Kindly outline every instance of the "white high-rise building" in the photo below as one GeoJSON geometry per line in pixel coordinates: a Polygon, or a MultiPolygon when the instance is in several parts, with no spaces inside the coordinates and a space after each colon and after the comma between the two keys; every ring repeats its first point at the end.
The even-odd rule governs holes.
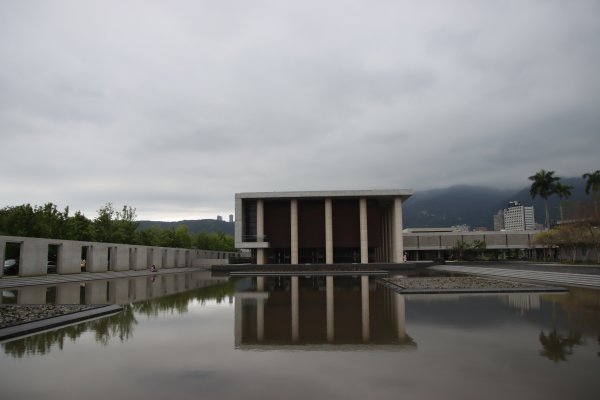
{"type": "Polygon", "coordinates": [[[509,202],[508,207],[503,211],[504,223],[504,230],[511,231],[524,231],[535,230],[534,211],[534,206],[524,206],[515,201],[513,202],[509,202]]]}

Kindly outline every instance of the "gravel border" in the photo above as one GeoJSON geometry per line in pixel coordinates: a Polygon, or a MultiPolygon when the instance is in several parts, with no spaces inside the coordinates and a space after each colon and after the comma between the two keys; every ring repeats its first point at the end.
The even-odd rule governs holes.
{"type": "Polygon", "coordinates": [[[0,328],[0,341],[12,339],[31,334],[60,327],[66,325],[104,316],[117,313],[121,311],[122,307],[118,305],[31,305],[10,305],[14,314],[30,320],[14,325],[0,328]],[[79,309],[82,307],[86,309],[79,309]]]}
{"type": "Polygon", "coordinates": [[[471,276],[459,276],[457,277],[399,277],[385,278],[381,279],[387,286],[395,290],[399,293],[413,294],[424,293],[491,293],[514,292],[565,292],[569,290],[561,287],[551,287],[508,280],[494,279],[471,276]]]}
{"type": "Polygon", "coordinates": [[[4,328],[40,320],[64,315],[96,308],[103,306],[101,305],[60,305],[48,304],[28,305],[6,304],[0,304],[0,328],[4,328]]]}

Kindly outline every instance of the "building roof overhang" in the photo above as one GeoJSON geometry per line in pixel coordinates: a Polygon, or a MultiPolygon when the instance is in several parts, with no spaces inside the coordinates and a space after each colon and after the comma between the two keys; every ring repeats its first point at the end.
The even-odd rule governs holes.
{"type": "Polygon", "coordinates": [[[291,199],[295,198],[299,199],[322,198],[358,198],[362,197],[369,198],[388,198],[401,197],[405,200],[413,194],[413,189],[372,189],[370,190],[345,190],[323,191],[298,191],[276,192],[256,192],[236,193],[236,198],[243,199],[291,199]]]}

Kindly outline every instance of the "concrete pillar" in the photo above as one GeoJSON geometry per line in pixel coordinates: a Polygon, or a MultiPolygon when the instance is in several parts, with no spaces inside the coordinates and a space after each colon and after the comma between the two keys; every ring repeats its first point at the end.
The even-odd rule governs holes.
{"type": "Polygon", "coordinates": [[[403,263],[403,255],[404,249],[403,245],[402,224],[402,201],[401,197],[394,197],[393,210],[392,236],[394,241],[393,248],[393,262],[398,263],[403,263]]]}
{"type": "Polygon", "coordinates": [[[101,244],[94,244],[89,246],[88,245],[88,250],[86,266],[86,272],[103,272],[107,271],[108,257],[108,246],[101,244]]]}
{"type": "Polygon", "coordinates": [[[370,339],[370,321],[369,298],[369,276],[361,276],[361,294],[362,328],[362,336],[363,342],[368,342],[370,339]]]}
{"type": "Polygon", "coordinates": [[[130,269],[130,251],[129,253],[130,246],[124,245],[117,245],[112,248],[113,250],[111,254],[111,271],[126,271],[130,269]]]}
{"type": "Polygon", "coordinates": [[[361,260],[361,264],[368,264],[368,236],[367,213],[367,202],[366,198],[360,198],[359,201],[360,227],[360,238],[361,260]]]}
{"type": "Polygon", "coordinates": [[[296,343],[299,338],[299,280],[298,276],[291,276],[291,298],[292,310],[291,308],[292,316],[292,342],[296,343]]]}
{"type": "Polygon", "coordinates": [[[48,245],[47,240],[35,238],[24,238],[20,247],[20,255],[19,276],[28,276],[45,275],[47,271],[48,245]]]}
{"type": "Polygon", "coordinates": [[[328,342],[333,342],[335,338],[334,325],[334,280],[333,276],[326,276],[326,289],[327,323],[327,338],[328,342]]]}
{"type": "Polygon", "coordinates": [[[81,243],[77,242],[65,241],[60,246],[58,250],[57,273],[64,274],[81,273],[81,252],[82,247],[81,243]]]}
{"type": "Polygon", "coordinates": [[[396,302],[397,320],[398,338],[400,341],[404,341],[406,337],[405,322],[405,299],[403,295],[393,292],[396,302]]]}
{"type": "Polygon", "coordinates": [[[325,201],[325,240],[326,260],[326,264],[333,264],[334,260],[333,255],[333,237],[332,204],[332,199],[328,197],[325,201]]]}
{"type": "Polygon", "coordinates": [[[291,264],[298,264],[298,203],[297,199],[292,199],[290,202],[291,226],[291,264]]]}
{"type": "MultiPolygon", "coordinates": [[[[256,221],[257,233],[256,231],[257,238],[257,242],[264,242],[264,201],[259,199],[257,202],[256,217],[256,221]]],[[[265,262],[265,258],[264,254],[266,249],[259,248],[256,249],[257,253],[257,264],[262,266],[265,262]]]]}
{"type": "Polygon", "coordinates": [[[265,278],[260,276],[259,276],[257,278],[257,291],[260,292],[264,291],[264,284],[265,278]]]}

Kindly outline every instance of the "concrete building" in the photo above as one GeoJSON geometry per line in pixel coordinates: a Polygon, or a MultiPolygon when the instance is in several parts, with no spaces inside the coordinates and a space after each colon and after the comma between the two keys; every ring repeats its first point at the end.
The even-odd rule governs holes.
{"type": "Polygon", "coordinates": [[[507,208],[503,210],[504,230],[511,231],[526,231],[535,230],[534,211],[533,206],[524,206],[516,201],[510,202],[509,203],[507,208]]]}
{"type": "Polygon", "coordinates": [[[234,216],[235,215],[231,214],[229,216],[229,222],[232,223],[234,222],[234,216]]]}
{"type": "Polygon", "coordinates": [[[327,191],[239,193],[235,195],[236,218],[235,223],[235,242],[238,249],[252,249],[256,264],[353,263],[391,262],[403,263],[402,204],[414,192],[404,189],[389,190],[327,191]]]}

